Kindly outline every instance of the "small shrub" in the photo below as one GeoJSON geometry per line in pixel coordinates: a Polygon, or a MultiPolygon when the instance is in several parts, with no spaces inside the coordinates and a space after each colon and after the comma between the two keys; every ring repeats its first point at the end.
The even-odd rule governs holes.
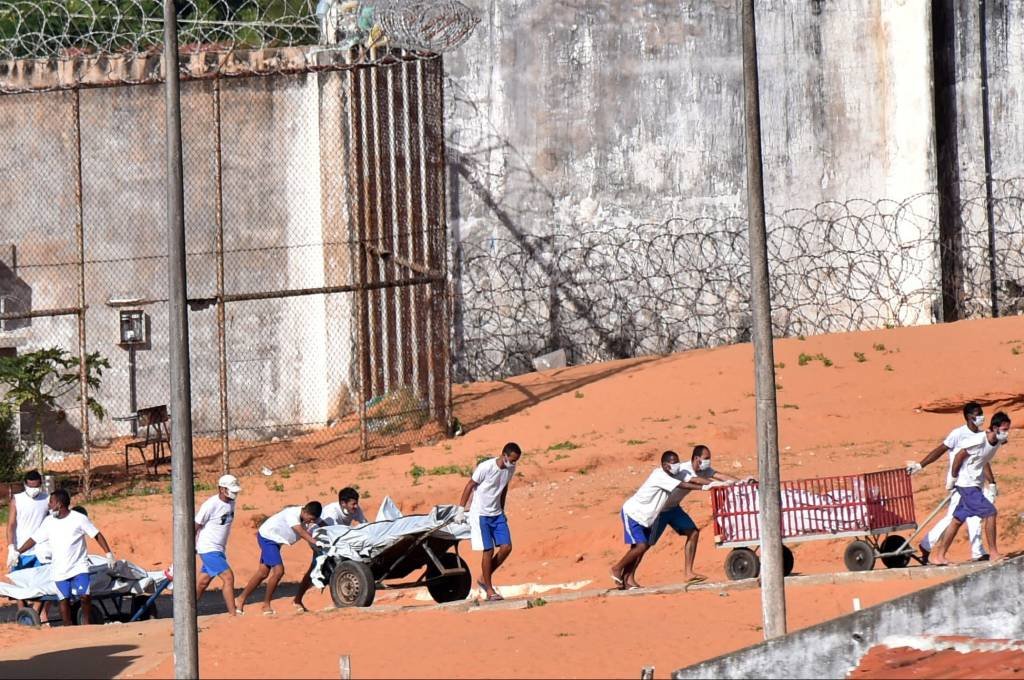
{"type": "Polygon", "coordinates": [[[573,450],[580,448],[580,445],[568,440],[567,440],[552,445],[548,447],[548,451],[573,450]]]}
{"type": "Polygon", "coordinates": [[[783,409],[790,409],[799,410],[799,406],[795,404],[791,404],[785,403],[787,404],[783,404],[783,409]]]}
{"type": "Polygon", "coordinates": [[[626,443],[631,446],[640,445],[645,443],[645,440],[630,439],[626,443]]]}
{"type": "Polygon", "coordinates": [[[1021,347],[1017,346],[1015,346],[1011,348],[1011,353],[1014,355],[1020,355],[1022,352],[1021,347]]]}
{"type": "Polygon", "coordinates": [[[536,598],[527,602],[527,608],[533,608],[542,607],[546,605],[547,601],[543,598],[536,598]]]}
{"type": "Polygon", "coordinates": [[[853,354],[855,358],[858,363],[862,363],[867,361],[866,356],[864,353],[860,352],[854,352],[853,354]]]}
{"type": "Polygon", "coordinates": [[[784,369],[786,365],[785,364],[784,362],[779,362],[773,366],[777,369],[784,369]]]}
{"type": "Polygon", "coordinates": [[[575,396],[576,399],[580,399],[584,398],[584,394],[582,392],[578,391],[576,391],[574,396],[575,396]]]}
{"type": "Polygon", "coordinates": [[[426,468],[413,463],[408,474],[413,478],[413,485],[418,485],[420,478],[426,474],[426,468]]]}
{"type": "Polygon", "coordinates": [[[809,362],[813,360],[813,356],[805,353],[800,353],[798,358],[798,362],[799,366],[806,366],[809,362]]]}
{"type": "Polygon", "coordinates": [[[285,489],[284,485],[279,482],[267,482],[267,488],[275,492],[280,493],[284,491],[285,489]]]}
{"type": "Polygon", "coordinates": [[[874,351],[883,352],[886,350],[886,346],[884,344],[880,343],[875,343],[873,346],[874,351]]]}
{"type": "Polygon", "coordinates": [[[806,336],[803,334],[799,334],[796,338],[800,341],[804,341],[806,340],[806,336]]]}
{"type": "Polygon", "coordinates": [[[894,371],[894,369],[888,364],[887,363],[884,367],[884,370],[890,372],[894,371]]]}
{"type": "Polygon", "coordinates": [[[569,458],[569,456],[565,454],[557,454],[554,459],[554,461],[564,460],[569,458]]]}

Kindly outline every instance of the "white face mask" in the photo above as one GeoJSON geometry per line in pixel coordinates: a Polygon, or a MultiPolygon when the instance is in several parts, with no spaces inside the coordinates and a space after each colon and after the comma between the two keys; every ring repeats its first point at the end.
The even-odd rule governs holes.
{"type": "Polygon", "coordinates": [[[509,469],[513,469],[515,467],[516,463],[512,461],[508,458],[504,456],[503,460],[505,468],[509,469]]]}
{"type": "Polygon", "coordinates": [[[59,510],[53,509],[49,509],[48,511],[50,516],[55,517],[59,516],[59,510]]]}
{"type": "Polygon", "coordinates": [[[998,443],[1005,443],[1008,439],[1008,432],[1004,431],[997,431],[995,435],[998,443]]]}
{"type": "Polygon", "coordinates": [[[984,415],[977,415],[972,418],[973,424],[977,427],[981,427],[984,423],[984,415]]]}
{"type": "Polygon", "coordinates": [[[682,471],[683,467],[682,463],[676,462],[677,463],[670,464],[668,470],[670,474],[675,475],[682,471]]]}
{"type": "Polygon", "coordinates": [[[234,500],[237,498],[238,492],[232,492],[228,490],[225,490],[225,494],[230,500],[234,500]]]}
{"type": "Polygon", "coordinates": [[[43,491],[41,487],[31,487],[27,486],[23,489],[25,493],[28,498],[33,499],[37,498],[43,491]]]}
{"type": "Polygon", "coordinates": [[[702,459],[699,466],[699,470],[706,471],[711,469],[711,459],[702,459]]]}

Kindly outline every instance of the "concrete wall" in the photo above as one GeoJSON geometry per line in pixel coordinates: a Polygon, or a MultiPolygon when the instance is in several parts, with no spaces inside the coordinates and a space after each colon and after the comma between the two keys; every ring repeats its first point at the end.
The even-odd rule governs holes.
{"type": "Polygon", "coordinates": [[[891,635],[921,634],[1003,638],[1024,638],[1024,619],[1020,614],[1024,606],[1024,595],[1019,586],[1024,575],[1024,558],[1019,557],[1001,565],[980,571],[789,635],[675,671],[672,677],[677,679],[722,677],[731,678],[843,678],[859,664],[860,660],[869,649],[891,635]]]}
{"type": "MultiPolygon", "coordinates": [[[[566,293],[565,279],[588,277],[553,244],[596,242],[622,262],[639,249],[628,245],[629,233],[683,234],[696,231],[723,240],[742,238],[745,193],[741,53],[738,4],[734,0],[542,3],[511,0],[482,0],[477,7],[485,18],[466,46],[446,58],[449,80],[448,132],[454,197],[451,218],[457,264],[464,266],[462,317],[456,329],[465,373],[471,377],[526,368],[520,356],[567,344],[581,361],[614,355],[587,321],[581,307],[600,308],[599,300],[566,293]],[[508,268],[539,271],[506,281],[498,272],[508,268]]],[[[896,0],[857,0],[846,2],[762,0],[757,6],[766,198],[771,224],[795,226],[799,239],[778,238],[773,256],[782,261],[809,246],[816,258],[830,256],[835,244],[821,237],[828,229],[845,229],[842,246],[902,252],[910,261],[880,261],[865,276],[873,288],[842,296],[856,263],[840,262],[843,283],[819,282],[829,295],[776,295],[776,306],[805,308],[810,328],[798,329],[777,319],[777,332],[809,332],[932,321],[938,280],[934,236],[937,204],[932,82],[931,3],[896,0]],[[838,325],[830,316],[836,308],[844,318],[838,325]]],[[[1020,177],[1024,146],[1019,81],[1024,62],[1021,40],[1024,5],[989,1],[989,33],[998,177],[1020,177]]],[[[712,294],[728,329],[630,329],[633,351],[668,351],[735,338],[746,304],[716,283],[712,294]]],[[[971,22],[978,3],[956,0],[963,67],[962,80],[964,156],[977,166],[980,129],[976,67],[977,37],[971,22]]],[[[605,283],[658,275],[654,261],[698,255],[688,243],[682,251],[638,252],[649,268],[607,267],[597,276],[605,283]]],[[[668,284],[653,285],[649,295],[670,298],[670,308],[650,311],[661,316],[693,315],[693,294],[677,295],[668,284]]],[[[978,255],[988,247],[984,220],[966,218],[967,243],[978,255]]],[[[1019,205],[1006,202],[1006,251],[1013,251],[1021,225],[1019,205]]],[[[968,214],[985,202],[973,168],[964,174],[968,214]]],[[[716,262],[700,273],[710,280],[718,270],[742,289],[728,262],[716,262]]],[[[1008,265],[1024,279],[1024,265],[1008,254],[1008,265]]],[[[604,317],[622,315],[621,306],[600,310],[604,317]]],[[[968,295],[988,295],[981,281],[968,295]]]]}

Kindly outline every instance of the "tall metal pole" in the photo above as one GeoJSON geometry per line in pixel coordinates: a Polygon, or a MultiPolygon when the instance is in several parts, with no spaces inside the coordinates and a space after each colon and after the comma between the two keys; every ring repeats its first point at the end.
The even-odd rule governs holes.
{"type": "Polygon", "coordinates": [[[217,229],[216,238],[217,259],[216,273],[219,395],[220,417],[220,430],[222,454],[222,474],[226,474],[230,471],[228,393],[226,340],[226,315],[224,298],[225,288],[224,248],[223,195],[222,131],[221,89],[219,74],[213,82],[214,126],[215,124],[216,220],[217,229]]]}
{"type": "Polygon", "coordinates": [[[754,0],[742,0],[742,28],[748,210],[748,231],[751,273],[751,303],[753,322],[752,330],[756,380],[756,429],[760,486],[761,586],[764,638],[769,639],[786,634],[786,617],[781,536],[781,510],[776,393],[767,248],[761,146],[758,75],[754,0]]]}
{"type": "Polygon", "coordinates": [[[991,126],[988,60],[987,53],[987,21],[986,0],[979,0],[979,20],[980,64],[983,129],[983,143],[985,174],[986,208],[988,235],[988,249],[990,282],[991,314],[992,318],[999,317],[995,230],[992,167],[991,126]]]}
{"type": "Polygon", "coordinates": [[[172,442],[173,561],[175,566],[173,599],[174,621],[174,674],[177,679],[199,678],[195,583],[193,463],[188,320],[186,302],[186,268],[182,157],[178,57],[175,4],[173,0],[164,0],[164,42],[163,63],[165,74],[167,211],[169,292],[169,336],[172,442]]]}
{"type": "Polygon", "coordinates": [[[80,427],[83,456],[83,494],[86,499],[91,498],[91,451],[90,446],[88,401],[89,397],[86,325],[85,257],[84,230],[84,213],[83,200],[80,89],[76,87],[74,91],[73,108],[75,121],[76,181],[75,189],[77,213],[76,218],[76,237],[79,261],[78,292],[78,309],[79,373],[80,427]]]}

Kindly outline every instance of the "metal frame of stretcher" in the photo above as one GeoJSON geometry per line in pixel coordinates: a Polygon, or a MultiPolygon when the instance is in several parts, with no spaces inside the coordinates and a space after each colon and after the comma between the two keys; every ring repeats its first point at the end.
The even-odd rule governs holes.
{"type": "MultiPolygon", "coordinates": [[[[158,617],[158,611],[155,604],[157,599],[172,582],[168,579],[164,579],[154,584],[154,592],[150,595],[127,592],[114,592],[91,596],[93,624],[99,625],[111,621],[131,623],[136,621],[158,617]],[[123,605],[127,599],[130,603],[127,608],[123,605]]],[[[18,607],[13,622],[26,626],[57,625],[63,623],[60,618],[52,619],[42,622],[39,614],[32,607],[18,607]]],[[[29,602],[55,603],[59,601],[58,596],[50,594],[22,601],[29,602]]],[[[75,624],[81,625],[79,618],[80,607],[78,598],[72,598],[72,619],[75,624]]]]}

